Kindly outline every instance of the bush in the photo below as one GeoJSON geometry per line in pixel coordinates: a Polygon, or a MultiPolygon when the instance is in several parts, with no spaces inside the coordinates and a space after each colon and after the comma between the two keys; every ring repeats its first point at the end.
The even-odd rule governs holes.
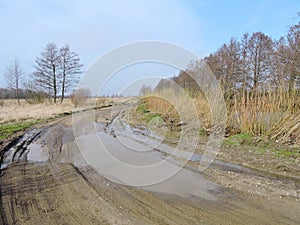
{"type": "Polygon", "coordinates": [[[45,102],[45,101],[50,99],[50,96],[46,93],[40,90],[32,81],[29,81],[24,83],[25,89],[26,102],[30,104],[41,104],[45,102]]]}
{"type": "Polygon", "coordinates": [[[83,88],[79,88],[81,89],[77,89],[71,96],[71,101],[76,108],[82,106],[84,106],[88,97],[91,95],[91,91],[89,89],[83,88]]]}
{"type": "Polygon", "coordinates": [[[50,96],[45,93],[41,92],[37,92],[29,90],[27,90],[26,93],[26,102],[30,104],[41,104],[45,102],[47,100],[49,100],[50,96]]]}

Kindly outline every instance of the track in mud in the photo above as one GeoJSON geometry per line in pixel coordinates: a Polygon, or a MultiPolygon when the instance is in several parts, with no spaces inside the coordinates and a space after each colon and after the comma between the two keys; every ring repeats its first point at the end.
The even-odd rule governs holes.
{"type": "MultiPolygon", "coordinates": [[[[297,187],[293,187],[293,181],[271,180],[263,176],[257,176],[249,172],[234,170],[231,165],[226,167],[218,166],[209,170],[206,174],[199,174],[186,169],[184,176],[192,175],[193,179],[204,177],[218,183],[207,191],[216,199],[212,201],[191,194],[186,196],[170,192],[170,187],[166,184],[168,191],[135,188],[115,183],[101,176],[92,168],[82,158],[75,142],[70,124],[70,119],[66,119],[63,123],[32,131],[11,146],[2,157],[2,167],[0,181],[1,196],[0,201],[0,224],[299,224],[300,210],[295,197],[285,196],[281,193],[294,191],[297,195],[297,187]],[[245,194],[250,188],[261,192],[256,194],[245,194]],[[38,161],[32,159],[39,158],[41,154],[48,159],[38,161]],[[242,190],[236,191],[228,186],[240,186],[242,190]],[[262,187],[253,187],[258,179],[262,187]],[[268,188],[262,185],[270,181],[268,188]],[[284,190],[282,184],[287,186],[284,190]],[[272,193],[267,192],[272,189],[272,193]],[[42,150],[43,152],[34,153],[42,150]]],[[[105,119],[108,111],[102,110],[98,114],[105,119]]],[[[178,177],[174,180],[184,182],[183,176],[178,177]]],[[[77,115],[84,122],[85,115],[77,115]]],[[[199,186],[190,184],[191,187],[199,188],[199,186]]],[[[89,133],[88,128],[82,134],[89,133]]],[[[163,157],[163,153],[158,154],[163,157]]],[[[171,182],[171,186],[175,184],[171,182]]]]}

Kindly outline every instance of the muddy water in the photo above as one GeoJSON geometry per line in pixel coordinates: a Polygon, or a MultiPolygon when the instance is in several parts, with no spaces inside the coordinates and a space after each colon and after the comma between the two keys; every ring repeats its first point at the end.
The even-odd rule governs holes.
{"type": "Polygon", "coordinates": [[[49,155],[48,151],[39,144],[35,143],[33,143],[28,146],[27,160],[30,162],[45,162],[49,160],[49,155]]]}
{"type": "MultiPolygon", "coordinates": [[[[1,158],[0,161],[0,170],[4,169],[11,164],[19,162],[26,161],[27,159],[27,155],[30,151],[30,147],[28,146],[32,145],[34,149],[34,144],[31,143],[36,139],[37,139],[41,132],[41,130],[37,129],[33,129],[17,139],[15,144],[11,147],[8,149],[3,149],[4,153],[1,158]]],[[[43,158],[40,156],[36,157],[41,159],[43,158]]]]}
{"type": "Polygon", "coordinates": [[[149,146],[134,141],[129,139],[125,141],[125,136],[121,141],[107,134],[101,132],[97,134],[84,135],[76,139],[80,150],[85,159],[97,172],[115,182],[132,186],[138,186],[143,189],[158,192],[178,195],[183,197],[194,196],[209,200],[216,200],[216,197],[210,193],[214,192],[218,192],[221,187],[218,185],[205,179],[200,175],[186,169],[184,169],[172,161],[162,160],[162,154],[153,150],[145,151],[149,146]],[[131,149],[141,149],[141,151],[136,151],[131,149]],[[127,146],[122,143],[126,142],[127,146]]]}
{"type": "MultiPolygon", "coordinates": [[[[130,127],[126,122],[118,120],[120,121],[114,123],[117,124],[117,131],[116,135],[119,141],[125,143],[142,143],[142,146],[138,147],[140,151],[154,150],[159,152],[165,155],[171,155],[173,160],[182,159],[186,161],[190,161],[200,163],[203,157],[203,155],[192,152],[189,152],[188,149],[177,149],[175,152],[174,148],[169,145],[162,143],[165,138],[159,135],[154,132],[149,131],[146,127],[140,126],[142,127],[130,127]]],[[[210,167],[217,167],[223,169],[239,172],[246,173],[257,174],[257,172],[236,164],[219,160],[214,160],[210,167]]],[[[112,125],[105,129],[103,128],[103,124],[98,123],[96,126],[100,132],[101,131],[105,130],[106,133],[112,133],[111,130],[113,129],[112,125]]],[[[116,125],[114,127],[116,129],[116,125]]],[[[175,163],[179,163],[178,161],[175,163]]],[[[134,148],[133,146],[130,147],[134,148]]]]}

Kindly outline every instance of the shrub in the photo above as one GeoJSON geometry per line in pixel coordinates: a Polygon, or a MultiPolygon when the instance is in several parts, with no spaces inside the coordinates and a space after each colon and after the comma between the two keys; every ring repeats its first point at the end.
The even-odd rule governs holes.
{"type": "Polygon", "coordinates": [[[83,88],[79,88],[81,89],[77,89],[71,96],[71,101],[73,104],[75,108],[84,106],[88,98],[89,96],[90,98],[91,92],[89,89],[83,88]]]}

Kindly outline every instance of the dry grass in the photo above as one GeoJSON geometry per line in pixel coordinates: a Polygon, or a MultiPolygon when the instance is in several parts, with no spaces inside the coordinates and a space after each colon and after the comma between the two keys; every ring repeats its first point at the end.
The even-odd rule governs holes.
{"type": "Polygon", "coordinates": [[[53,117],[59,114],[66,112],[71,112],[73,106],[68,98],[61,104],[46,103],[38,104],[29,104],[24,100],[22,100],[20,105],[18,105],[17,100],[4,100],[4,105],[0,110],[0,123],[9,122],[17,122],[29,119],[42,119],[50,117],[53,117]]]}
{"type": "Polygon", "coordinates": [[[194,121],[194,119],[198,117],[197,115],[198,111],[194,101],[185,94],[172,89],[166,89],[159,92],[154,93],[148,96],[145,96],[143,99],[146,104],[146,108],[150,110],[151,112],[160,114],[163,116],[167,123],[173,123],[175,124],[181,122],[189,122],[194,121]]]}
{"type": "Polygon", "coordinates": [[[236,94],[234,100],[232,107],[229,107],[230,112],[228,126],[240,133],[246,133],[254,135],[267,136],[272,139],[276,139],[279,137],[285,137],[285,142],[299,139],[300,135],[300,119],[299,115],[300,111],[300,100],[297,92],[290,93],[286,90],[282,88],[278,88],[277,90],[272,90],[268,89],[259,91],[258,93],[246,92],[236,94]],[[291,138],[287,138],[288,135],[291,138]]]}
{"type": "MultiPolygon", "coordinates": [[[[275,90],[268,88],[255,92],[237,92],[232,100],[227,103],[227,120],[226,129],[229,135],[239,133],[248,134],[256,136],[264,136],[285,143],[295,143],[300,144],[300,99],[299,94],[295,91],[290,93],[282,86],[275,90]]],[[[219,105],[215,100],[214,96],[204,96],[202,93],[191,99],[196,106],[197,112],[193,112],[191,108],[186,104],[187,99],[167,89],[165,89],[158,94],[163,98],[151,97],[146,97],[147,108],[152,112],[170,116],[175,118],[179,108],[192,117],[198,115],[201,122],[200,130],[204,129],[208,132],[222,118],[213,118],[223,113],[211,113],[218,112],[219,105]],[[167,99],[173,104],[170,104],[165,100],[167,99]]]]}
{"type": "Polygon", "coordinates": [[[163,117],[184,122],[185,123],[192,123],[199,122],[199,131],[205,131],[210,132],[214,129],[222,129],[223,125],[222,124],[226,118],[225,109],[225,105],[219,102],[220,98],[217,97],[215,93],[207,92],[205,96],[204,94],[193,95],[193,98],[183,91],[177,91],[171,88],[171,89],[166,88],[149,96],[144,97],[146,104],[147,108],[152,112],[161,114],[163,117]]]}
{"type": "MultiPolygon", "coordinates": [[[[71,113],[75,107],[71,100],[72,99],[65,99],[63,103],[54,104],[51,102],[47,102],[39,104],[28,104],[25,100],[21,100],[21,104],[19,106],[16,100],[6,99],[2,101],[4,102],[3,107],[0,108],[0,123],[14,122],[18,122],[30,119],[36,119],[36,120],[54,117],[60,114],[65,113],[71,113]]],[[[91,98],[87,98],[85,103],[80,106],[82,110],[83,109],[95,107],[100,107],[106,105],[111,104],[112,100],[108,99],[97,98],[99,99],[91,98]]]]}

